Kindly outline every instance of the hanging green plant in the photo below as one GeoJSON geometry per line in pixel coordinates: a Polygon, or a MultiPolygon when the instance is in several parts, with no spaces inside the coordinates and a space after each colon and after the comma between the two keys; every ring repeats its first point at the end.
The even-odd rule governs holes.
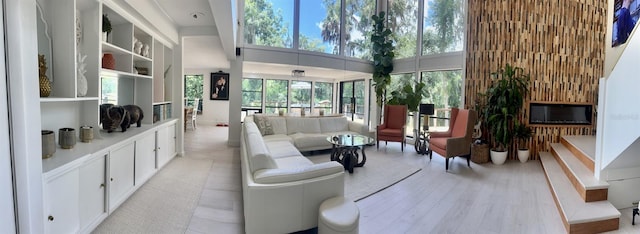
{"type": "Polygon", "coordinates": [[[385,12],[381,11],[378,15],[374,15],[371,17],[373,21],[373,33],[371,37],[372,47],[372,53],[374,69],[372,77],[374,82],[373,84],[376,94],[376,103],[381,107],[385,102],[385,92],[388,86],[391,82],[391,78],[390,74],[393,70],[394,49],[392,31],[387,28],[385,12]]]}

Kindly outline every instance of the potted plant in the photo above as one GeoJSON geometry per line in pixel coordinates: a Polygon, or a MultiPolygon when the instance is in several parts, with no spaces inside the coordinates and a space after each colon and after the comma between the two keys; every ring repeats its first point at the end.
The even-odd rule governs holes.
{"type": "Polygon", "coordinates": [[[514,126],[513,133],[514,136],[517,140],[517,145],[518,149],[517,153],[519,161],[523,163],[527,162],[530,155],[530,152],[528,148],[528,141],[532,136],[532,131],[530,127],[526,126],[521,123],[517,122],[514,126]]]}
{"type": "Polygon", "coordinates": [[[486,93],[487,101],[484,110],[484,117],[489,128],[493,140],[494,146],[491,151],[491,158],[493,163],[499,165],[504,163],[507,157],[508,151],[508,146],[512,143],[513,135],[512,129],[518,113],[520,113],[524,100],[524,98],[528,90],[529,75],[524,73],[523,68],[512,66],[506,63],[506,66],[491,75],[495,78],[493,86],[488,89],[486,93]]]}
{"type": "Polygon", "coordinates": [[[110,20],[106,14],[103,14],[102,19],[102,30],[103,34],[102,37],[103,41],[107,41],[108,37],[112,30],[112,26],[110,20]]]}
{"type": "Polygon", "coordinates": [[[407,105],[408,112],[413,112],[418,111],[418,108],[422,99],[423,94],[425,90],[426,85],[423,83],[414,81],[415,85],[415,90],[412,82],[408,82],[398,90],[391,91],[391,97],[387,103],[391,105],[407,105]]]}

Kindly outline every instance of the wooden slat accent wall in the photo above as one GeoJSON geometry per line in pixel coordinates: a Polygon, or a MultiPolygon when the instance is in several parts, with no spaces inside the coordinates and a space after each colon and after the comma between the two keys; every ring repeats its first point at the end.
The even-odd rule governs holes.
{"type": "MultiPolygon", "coordinates": [[[[597,104],[598,79],[603,76],[605,53],[605,39],[607,1],[597,0],[523,0],[519,1],[507,0],[468,0],[466,73],[465,88],[465,106],[469,108],[473,107],[477,94],[485,92],[491,84],[490,73],[496,71],[507,63],[521,67],[531,75],[530,96],[524,99],[528,102],[587,103],[597,104]]],[[[535,127],[530,147],[532,153],[531,159],[539,159],[539,152],[550,151],[549,144],[559,141],[561,135],[595,135],[595,125],[584,127],[535,127]]],[[[520,118],[528,123],[528,103],[520,118]]],[[[509,158],[516,159],[515,149],[512,149],[509,158]]],[[[593,122],[597,121],[594,113],[593,122]]]]}

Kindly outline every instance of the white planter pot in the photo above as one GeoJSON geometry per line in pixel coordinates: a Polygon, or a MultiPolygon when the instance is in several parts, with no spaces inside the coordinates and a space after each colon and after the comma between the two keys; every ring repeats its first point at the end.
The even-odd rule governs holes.
{"type": "Polygon", "coordinates": [[[529,149],[518,149],[517,156],[518,154],[518,158],[521,163],[525,163],[527,162],[530,155],[530,153],[529,149]]]}
{"type": "Polygon", "coordinates": [[[500,152],[491,150],[490,152],[491,162],[492,160],[493,164],[500,165],[504,164],[506,160],[508,153],[508,151],[500,152]]]}
{"type": "Polygon", "coordinates": [[[108,32],[102,32],[102,41],[107,42],[108,42],[108,32]]]}

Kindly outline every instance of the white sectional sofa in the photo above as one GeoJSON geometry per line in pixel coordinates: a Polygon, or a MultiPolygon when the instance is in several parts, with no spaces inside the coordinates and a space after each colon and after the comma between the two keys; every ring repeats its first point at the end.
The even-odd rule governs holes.
{"type": "Polygon", "coordinates": [[[344,195],[344,167],[337,162],[333,161],[315,164],[302,155],[289,140],[273,140],[265,141],[255,123],[251,121],[245,121],[242,128],[241,139],[241,159],[245,229],[245,233],[288,233],[312,228],[318,226],[318,211],[320,204],[328,198],[344,195]]]}
{"type": "Polygon", "coordinates": [[[257,115],[245,117],[245,122],[255,122],[259,128],[266,142],[279,141],[290,141],[300,152],[318,150],[331,149],[332,145],[325,139],[329,136],[340,134],[359,134],[369,136],[368,126],[356,122],[348,121],[346,117],[341,116],[321,117],[284,117],[276,116],[257,115]],[[271,125],[272,131],[265,132],[266,125],[271,125]]]}

